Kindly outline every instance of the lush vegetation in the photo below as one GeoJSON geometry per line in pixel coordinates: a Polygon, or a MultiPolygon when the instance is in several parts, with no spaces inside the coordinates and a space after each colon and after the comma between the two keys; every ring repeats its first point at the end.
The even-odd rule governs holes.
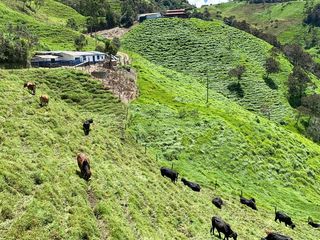
{"type": "Polygon", "coordinates": [[[252,4],[248,4],[244,2],[233,2],[215,5],[209,7],[209,10],[214,17],[219,18],[234,16],[239,20],[245,20],[245,21],[266,33],[276,35],[279,41],[283,44],[291,43],[296,43],[305,48],[319,61],[319,41],[318,37],[320,32],[319,29],[305,24],[304,21],[307,17],[309,13],[310,17],[317,8],[313,9],[319,1],[293,1],[280,3],[252,4]]]}
{"type": "Polygon", "coordinates": [[[186,239],[191,238],[202,239],[209,238],[210,220],[213,214],[223,216],[243,238],[257,238],[265,235],[265,229],[273,229],[287,234],[297,239],[315,239],[318,233],[307,226],[306,219],[309,215],[315,219],[320,219],[318,204],[318,163],[319,147],[297,134],[292,133],[271,122],[242,109],[237,105],[211,89],[209,106],[204,104],[202,93],[206,91],[205,87],[194,78],[153,64],[133,53],[135,67],[139,72],[140,98],[131,104],[127,118],[125,106],[101,88],[100,84],[83,73],[66,70],[23,70],[1,71],[0,88],[5,90],[1,99],[1,149],[0,156],[2,162],[0,174],[0,230],[4,239],[67,239],[98,239],[106,237],[113,239],[135,239],[139,238],[166,239],[173,238],[186,239]],[[159,168],[163,165],[170,166],[173,159],[175,169],[183,176],[200,183],[202,187],[201,193],[192,192],[180,183],[175,185],[160,175],[159,168]],[[87,153],[92,163],[92,180],[87,183],[77,175],[78,167],[74,158],[79,150],[87,153]],[[298,227],[293,231],[274,221],[273,210],[274,205],[291,214],[298,227]],[[259,211],[255,212],[239,204],[238,195],[242,188],[247,196],[254,196],[257,200],[259,211]],[[81,128],[83,119],[94,118],[93,130],[86,138],[81,128]],[[215,195],[221,195],[227,204],[222,211],[217,209],[210,202],[215,195]],[[36,81],[38,87],[36,96],[32,96],[27,90],[22,88],[23,82],[36,81]],[[38,96],[43,93],[50,95],[49,107],[39,108],[38,96]],[[217,180],[218,186],[213,188],[217,180]]]}
{"type": "Polygon", "coordinates": [[[148,1],[142,0],[58,0],[61,2],[73,8],[83,15],[89,17],[87,25],[89,32],[96,31],[108,28],[112,28],[118,26],[125,27],[127,28],[132,26],[138,14],[154,12],[159,11],[163,11],[167,9],[194,8],[185,0],[159,0],[161,1],[155,0],[148,1]]]}
{"type": "Polygon", "coordinates": [[[196,78],[201,82],[205,83],[208,77],[209,87],[229,98],[236,100],[239,104],[252,111],[260,112],[264,115],[271,114],[271,118],[279,122],[284,120],[289,122],[293,112],[286,99],[287,93],[287,88],[286,84],[288,77],[291,72],[292,66],[281,54],[276,57],[280,65],[280,71],[269,75],[278,86],[278,90],[272,89],[265,83],[263,76],[266,74],[265,65],[267,58],[272,55],[272,47],[266,43],[248,34],[231,27],[225,25],[219,21],[207,22],[194,19],[190,20],[166,19],[162,19],[154,21],[150,21],[135,28],[128,34],[124,42],[124,46],[144,56],[153,62],[171,69],[179,71],[196,78]],[[238,91],[229,91],[228,86],[238,81],[237,78],[230,77],[228,73],[240,64],[244,65],[246,70],[242,75],[241,80],[241,86],[244,92],[243,98],[239,98],[238,91]]]}
{"type": "MultiPolygon", "coordinates": [[[[74,39],[81,34],[72,28],[66,27],[69,19],[73,18],[78,26],[80,31],[85,28],[86,18],[71,8],[52,0],[46,0],[43,6],[35,11],[28,9],[24,9],[23,2],[7,0],[0,1],[0,13],[2,17],[0,19],[0,29],[3,33],[7,33],[8,25],[9,23],[14,26],[19,25],[23,25],[34,35],[38,38],[39,42],[38,49],[51,50],[75,50],[74,39]]],[[[88,44],[84,49],[90,50],[88,49],[94,50],[98,42],[87,36],[88,44]]]]}

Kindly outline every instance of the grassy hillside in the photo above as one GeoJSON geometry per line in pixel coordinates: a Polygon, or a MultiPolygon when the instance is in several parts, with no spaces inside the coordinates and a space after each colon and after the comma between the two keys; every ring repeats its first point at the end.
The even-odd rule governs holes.
{"type": "Polygon", "coordinates": [[[264,230],[269,229],[281,231],[297,239],[318,239],[318,232],[310,229],[305,222],[308,215],[320,220],[318,193],[318,158],[320,149],[317,145],[262,118],[258,124],[255,116],[210,89],[211,98],[209,107],[203,104],[203,86],[193,78],[155,65],[136,55],[132,55],[139,75],[140,98],[131,104],[129,111],[128,131],[123,132],[126,108],[85,74],[67,70],[39,70],[1,71],[0,89],[4,89],[4,97],[0,99],[1,112],[0,125],[1,139],[0,164],[0,233],[3,239],[201,239],[208,239],[211,215],[219,215],[225,218],[239,234],[239,239],[256,239],[264,235],[264,230]],[[160,176],[159,168],[163,165],[170,166],[169,158],[174,159],[180,159],[174,161],[174,166],[182,176],[200,183],[203,190],[199,193],[192,192],[179,182],[175,185],[160,176]],[[79,150],[85,152],[91,159],[92,179],[87,183],[77,175],[76,154],[79,150]],[[273,221],[273,208],[274,204],[291,214],[298,227],[293,231],[273,221]],[[255,212],[239,204],[237,197],[241,188],[247,196],[254,196],[257,200],[259,211],[255,212]],[[37,96],[32,96],[21,86],[28,80],[36,81],[38,85],[37,96]],[[88,137],[83,136],[82,121],[90,117],[94,119],[93,129],[88,137]],[[210,201],[215,195],[221,195],[227,204],[222,211],[215,208],[210,201]],[[50,96],[49,107],[39,108],[38,97],[44,93],[50,96]],[[217,179],[218,187],[214,190],[214,184],[217,179]]]}
{"type": "MultiPolygon", "coordinates": [[[[235,2],[226,3],[210,6],[209,9],[213,16],[217,16],[217,12],[221,12],[222,17],[236,16],[237,19],[244,20],[262,30],[265,32],[270,33],[277,36],[282,43],[297,43],[307,48],[310,53],[314,55],[315,59],[319,60],[319,46],[315,46],[311,48],[307,47],[309,43],[311,40],[312,34],[309,30],[308,26],[303,24],[303,21],[306,15],[306,7],[308,6],[307,1],[289,1],[291,2],[262,4],[250,4],[235,2]]],[[[320,32],[319,28],[314,28],[315,34],[319,34],[320,32]]],[[[314,1],[314,5],[320,1],[314,1]]]]}
{"type": "MultiPolygon", "coordinates": [[[[201,83],[206,83],[206,77],[208,72],[209,86],[213,89],[227,97],[236,101],[249,110],[264,113],[271,112],[271,118],[277,121],[286,120],[292,117],[293,112],[286,99],[286,82],[292,68],[291,64],[287,60],[281,56],[277,58],[281,65],[281,71],[277,74],[270,75],[278,86],[278,90],[271,89],[262,78],[265,73],[264,65],[266,58],[270,56],[270,45],[246,33],[227,26],[218,21],[210,22],[206,22],[194,19],[186,21],[176,19],[172,20],[168,19],[161,19],[156,21],[148,21],[144,24],[138,26],[128,34],[123,43],[125,48],[132,50],[144,56],[151,61],[162,66],[181,72],[198,79],[201,83]],[[239,64],[244,64],[247,70],[241,82],[244,93],[244,98],[239,98],[235,93],[228,90],[228,85],[237,81],[228,75],[229,70],[237,66],[239,64]]],[[[205,98],[205,92],[203,92],[203,98],[205,98]]]]}
{"type": "MultiPolygon", "coordinates": [[[[267,229],[283,232],[291,236],[295,239],[311,239],[319,237],[319,232],[311,230],[305,224],[307,214],[319,219],[318,180],[318,164],[319,146],[305,139],[299,135],[294,134],[267,120],[242,109],[237,105],[214,91],[209,91],[212,97],[208,106],[204,105],[203,98],[204,86],[191,76],[185,75],[156,65],[135,54],[131,54],[134,59],[134,65],[139,71],[140,98],[130,105],[129,131],[141,143],[156,155],[158,160],[165,165],[171,165],[168,161],[173,161],[175,167],[182,175],[199,183],[204,187],[202,194],[195,201],[191,201],[188,212],[197,208],[198,213],[197,218],[218,214],[228,219],[240,234],[239,239],[259,239],[267,229]],[[291,214],[298,223],[298,228],[294,231],[274,223],[273,207],[275,205],[291,214]],[[257,197],[259,210],[257,213],[243,207],[239,206],[238,197],[241,188],[250,196],[257,197]],[[209,202],[202,202],[207,196],[209,201],[215,194],[222,194],[227,200],[227,209],[220,211],[207,209],[209,202]],[[218,189],[214,190],[215,181],[218,181],[218,189]]],[[[209,226],[205,229],[194,220],[194,224],[200,228],[188,238],[207,239],[206,232],[209,226]]]]}
{"type": "MultiPolygon", "coordinates": [[[[0,29],[4,30],[8,23],[16,24],[19,23],[24,23],[35,34],[39,37],[40,43],[40,49],[49,50],[75,50],[74,43],[74,38],[81,33],[66,27],[66,23],[69,18],[74,18],[82,28],[86,19],[71,8],[53,0],[46,0],[45,5],[35,12],[30,10],[24,10],[21,3],[16,1],[4,0],[0,2],[0,29]]],[[[94,50],[96,44],[94,40],[88,37],[88,46],[85,48],[89,50],[94,50]]]]}

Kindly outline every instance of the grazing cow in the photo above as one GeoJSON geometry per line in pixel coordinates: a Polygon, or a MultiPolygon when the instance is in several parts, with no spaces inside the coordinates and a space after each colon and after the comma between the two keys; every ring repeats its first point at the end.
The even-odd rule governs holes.
{"type": "Polygon", "coordinates": [[[200,192],[201,188],[199,184],[195,183],[189,181],[184,178],[181,179],[181,180],[184,184],[185,185],[186,185],[194,191],[199,192],[200,192]]]}
{"type": "Polygon", "coordinates": [[[279,220],[280,223],[283,222],[285,223],[285,226],[289,226],[293,229],[295,228],[295,224],[292,221],[290,217],[283,212],[279,211],[278,212],[275,206],[275,221],[279,220]]]}
{"type": "Polygon", "coordinates": [[[40,98],[40,106],[42,107],[46,105],[48,105],[49,101],[49,97],[46,95],[41,95],[40,98]]]}
{"type": "Polygon", "coordinates": [[[36,91],[36,84],[32,82],[27,82],[24,84],[24,88],[27,88],[30,92],[31,90],[32,95],[35,95],[36,91]]]}
{"type": "Polygon", "coordinates": [[[256,205],[255,200],[254,198],[248,199],[247,199],[242,196],[242,192],[241,190],[240,199],[240,203],[246,205],[251,208],[255,210],[257,210],[257,209],[256,205]]]}
{"type": "Polygon", "coordinates": [[[232,230],[229,224],[223,221],[220,217],[215,216],[213,217],[212,218],[212,225],[210,231],[210,233],[214,235],[214,231],[216,228],[219,234],[219,238],[221,238],[221,231],[224,235],[224,240],[229,240],[229,237],[235,239],[233,240],[237,240],[237,233],[232,230]]]}
{"type": "Polygon", "coordinates": [[[212,202],[217,208],[221,209],[221,208],[223,204],[223,202],[221,198],[219,197],[215,197],[212,201],[212,202]]]}
{"type": "Polygon", "coordinates": [[[314,228],[320,228],[320,224],[318,223],[313,222],[313,221],[310,216],[308,219],[308,224],[312,226],[314,228]]]}
{"type": "Polygon", "coordinates": [[[161,167],[160,172],[161,170],[161,175],[164,177],[165,176],[171,179],[171,181],[175,183],[177,181],[178,177],[178,173],[171,169],[165,167],[161,167]]]}
{"type": "Polygon", "coordinates": [[[90,164],[89,160],[85,154],[81,153],[80,152],[77,156],[77,159],[78,165],[80,169],[82,177],[87,181],[88,181],[91,176],[90,164]]]}
{"type": "Polygon", "coordinates": [[[262,240],[293,240],[292,238],[278,233],[271,232],[269,233],[268,233],[267,237],[263,238],[260,239],[262,240]]]}
{"type": "Polygon", "coordinates": [[[90,119],[86,120],[83,124],[83,130],[85,135],[89,135],[90,129],[90,123],[91,125],[93,123],[93,119],[90,119]]]}

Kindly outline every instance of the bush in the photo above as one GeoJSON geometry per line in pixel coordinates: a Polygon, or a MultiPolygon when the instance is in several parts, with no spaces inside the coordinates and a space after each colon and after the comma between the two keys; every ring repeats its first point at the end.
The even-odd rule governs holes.
{"type": "Polygon", "coordinates": [[[242,88],[240,83],[232,83],[230,84],[229,84],[227,88],[228,88],[229,91],[232,92],[236,93],[238,97],[243,98],[244,96],[244,92],[242,88]]]}
{"type": "Polygon", "coordinates": [[[273,79],[267,76],[263,76],[263,78],[265,82],[268,87],[274,90],[277,90],[278,88],[277,84],[273,81],[273,79]]]}

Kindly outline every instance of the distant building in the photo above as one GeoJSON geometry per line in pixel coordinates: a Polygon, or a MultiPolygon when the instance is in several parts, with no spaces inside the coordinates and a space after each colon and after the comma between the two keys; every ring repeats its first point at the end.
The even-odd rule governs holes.
{"type": "Polygon", "coordinates": [[[138,15],[138,18],[137,19],[140,23],[144,21],[144,20],[153,19],[161,18],[162,16],[160,12],[156,12],[158,13],[150,13],[142,14],[138,15]]]}
{"type": "Polygon", "coordinates": [[[186,18],[188,17],[188,15],[185,9],[176,9],[174,10],[168,10],[162,15],[165,17],[171,17],[186,18]]]}
{"type": "Polygon", "coordinates": [[[106,54],[101,52],[93,51],[88,52],[70,51],[40,51],[42,52],[37,52],[31,61],[31,65],[34,67],[50,67],[71,66],[75,66],[85,64],[93,64],[101,62],[104,62],[106,58],[106,54]]]}

